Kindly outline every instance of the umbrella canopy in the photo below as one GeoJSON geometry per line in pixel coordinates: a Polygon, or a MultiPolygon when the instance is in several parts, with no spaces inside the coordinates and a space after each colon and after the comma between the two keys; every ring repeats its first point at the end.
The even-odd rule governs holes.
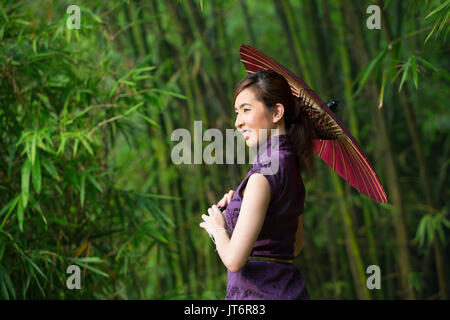
{"type": "Polygon", "coordinates": [[[293,95],[302,99],[304,111],[307,113],[314,126],[318,139],[314,139],[314,150],[316,154],[332,168],[332,169],[361,193],[365,194],[373,200],[380,202],[387,202],[387,197],[379,180],[369,161],[358,145],[355,139],[336,116],[318,96],[315,92],[308,87],[303,81],[289,70],[273,59],[265,55],[251,46],[245,45],[241,45],[240,50],[241,59],[248,73],[254,73],[260,69],[269,70],[273,70],[285,77],[289,84],[293,95]]]}

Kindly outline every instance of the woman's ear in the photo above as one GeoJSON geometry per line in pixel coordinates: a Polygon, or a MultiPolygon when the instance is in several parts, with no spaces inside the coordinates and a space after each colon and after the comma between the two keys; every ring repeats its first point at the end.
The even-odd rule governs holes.
{"type": "Polygon", "coordinates": [[[282,117],[283,117],[284,113],[284,108],[283,104],[279,103],[278,103],[274,106],[273,111],[273,122],[275,123],[279,122],[282,117]]]}

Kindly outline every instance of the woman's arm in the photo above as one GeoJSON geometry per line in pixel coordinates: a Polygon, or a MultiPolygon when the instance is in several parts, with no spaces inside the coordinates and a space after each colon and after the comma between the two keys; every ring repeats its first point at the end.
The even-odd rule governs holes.
{"type": "Polygon", "coordinates": [[[270,188],[269,183],[265,177],[259,173],[253,173],[248,180],[242,202],[239,216],[234,230],[231,239],[224,230],[215,230],[214,236],[218,253],[224,264],[230,272],[237,272],[245,265],[250,255],[262,227],[270,200],[270,188]]]}
{"type": "Polygon", "coordinates": [[[301,251],[302,249],[302,215],[299,215],[298,220],[298,226],[295,238],[294,253],[295,258],[301,251]]]}

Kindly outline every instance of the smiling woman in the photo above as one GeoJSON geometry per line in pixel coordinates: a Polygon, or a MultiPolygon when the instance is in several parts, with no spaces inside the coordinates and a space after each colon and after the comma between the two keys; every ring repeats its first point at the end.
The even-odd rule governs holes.
{"type": "Polygon", "coordinates": [[[263,102],[258,100],[253,89],[249,88],[244,88],[236,98],[235,103],[238,107],[238,109],[235,108],[236,116],[235,126],[243,135],[246,142],[249,147],[253,147],[262,143],[263,130],[267,131],[271,129],[278,129],[280,134],[287,134],[284,128],[283,111],[281,109],[281,105],[277,105],[277,122],[274,123],[270,115],[271,111],[266,108],[265,107],[263,102]]]}
{"type": "Polygon", "coordinates": [[[259,71],[246,77],[236,86],[234,103],[236,116],[235,126],[243,135],[248,147],[257,147],[257,152],[251,169],[231,197],[227,197],[227,201],[219,201],[220,206],[226,204],[225,218],[216,205],[209,209],[209,215],[202,215],[204,221],[200,224],[215,240],[217,253],[228,270],[228,279],[226,299],[309,299],[303,276],[300,271],[293,263],[293,258],[301,252],[302,221],[301,217],[304,208],[305,190],[301,175],[302,170],[310,170],[312,166],[312,141],[314,134],[312,126],[300,110],[299,102],[292,95],[286,79],[274,71],[259,71]],[[275,170],[271,170],[274,158],[280,163],[275,170]],[[270,150],[270,156],[266,155],[265,150],[270,150]]]}

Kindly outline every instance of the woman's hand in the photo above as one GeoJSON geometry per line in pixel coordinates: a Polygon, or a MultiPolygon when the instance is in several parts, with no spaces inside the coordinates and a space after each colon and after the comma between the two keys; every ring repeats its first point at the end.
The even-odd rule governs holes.
{"type": "Polygon", "coordinates": [[[200,227],[204,228],[207,232],[211,235],[215,232],[216,228],[225,228],[226,224],[225,219],[222,213],[216,205],[213,205],[212,207],[208,209],[208,215],[203,214],[202,216],[203,222],[200,223],[200,227]]]}
{"type": "Polygon", "coordinates": [[[220,207],[227,207],[233,197],[235,193],[235,191],[234,190],[230,190],[228,193],[224,194],[224,197],[218,202],[217,206],[220,207]]]}

